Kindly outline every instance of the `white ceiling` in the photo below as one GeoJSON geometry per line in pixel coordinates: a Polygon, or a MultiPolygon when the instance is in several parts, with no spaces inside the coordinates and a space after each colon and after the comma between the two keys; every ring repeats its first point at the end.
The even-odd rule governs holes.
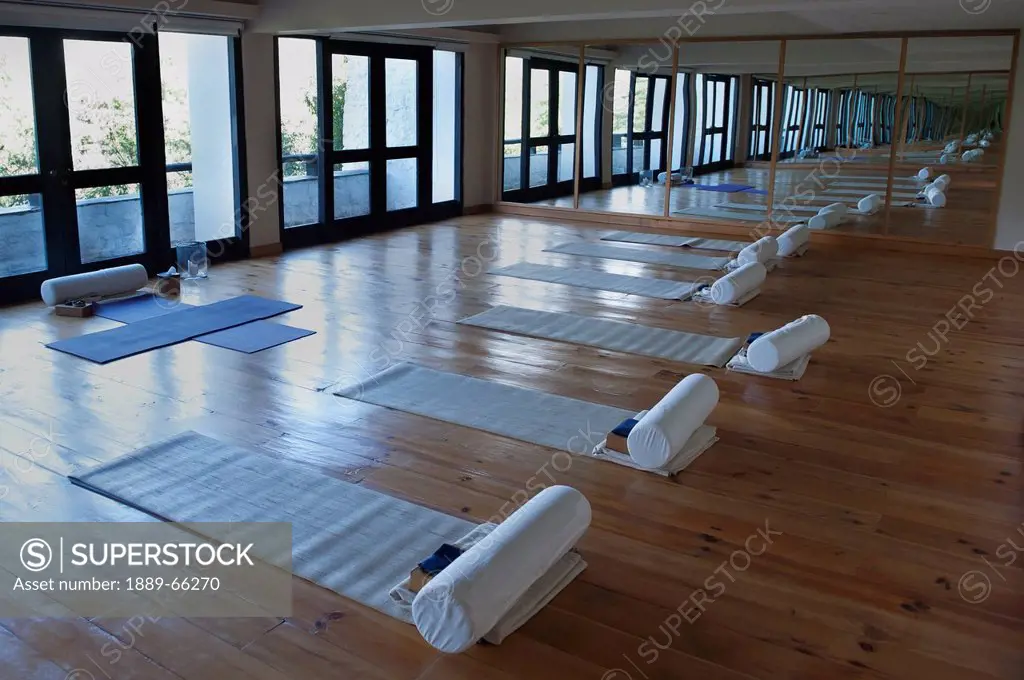
{"type": "Polygon", "coordinates": [[[604,38],[655,37],[672,30],[672,25],[683,25],[700,37],[724,36],[841,33],[871,31],[1007,29],[1024,27],[1024,3],[1020,0],[556,0],[376,0],[362,3],[355,0],[261,0],[257,30],[276,32],[327,32],[444,27],[473,28],[500,33],[503,40],[524,41],[578,40],[604,38]],[[698,20],[693,13],[708,9],[706,21],[698,20]]]}

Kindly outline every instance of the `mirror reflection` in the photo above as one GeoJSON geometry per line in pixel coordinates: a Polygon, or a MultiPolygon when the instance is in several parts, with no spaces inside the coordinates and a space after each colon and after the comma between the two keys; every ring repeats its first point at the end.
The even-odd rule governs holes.
{"type": "MultiPolygon", "coordinates": [[[[579,48],[574,46],[506,50],[504,56],[503,111],[502,200],[553,205],[572,205],[575,181],[577,101],[580,95],[579,70],[579,48]]],[[[589,83],[591,101],[595,96],[594,83],[589,83]]]]}
{"type": "Polygon", "coordinates": [[[911,195],[894,196],[888,224],[889,236],[974,245],[989,245],[996,212],[1004,114],[1006,105],[1013,40],[1008,37],[918,38],[908,40],[906,73],[901,98],[902,121],[894,170],[894,183],[906,188],[911,195]]]}

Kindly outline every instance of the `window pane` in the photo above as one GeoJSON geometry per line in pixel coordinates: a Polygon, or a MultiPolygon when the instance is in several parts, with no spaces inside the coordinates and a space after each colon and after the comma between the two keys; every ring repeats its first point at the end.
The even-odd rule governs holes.
{"type": "Polygon", "coordinates": [[[391,159],[386,162],[386,196],[387,210],[397,210],[407,208],[413,208],[417,206],[417,160],[414,158],[391,159]]]}
{"type": "Polygon", "coordinates": [[[663,78],[656,78],[654,88],[654,95],[651,126],[651,131],[662,131],[663,127],[664,108],[666,99],[665,95],[667,87],[667,80],[663,78]]]}
{"type": "Polygon", "coordinates": [[[695,138],[693,146],[693,160],[692,165],[697,166],[703,164],[700,155],[701,139],[704,128],[705,92],[705,78],[703,74],[697,74],[695,80],[696,119],[695,134],[695,138]]]}
{"type": "Polygon", "coordinates": [[[159,36],[166,161],[169,167],[168,177],[170,234],[172,244],[184,241],[211,241],[235,236],[237,231],[236,178],[236,162],[234,144],[234,117],[230,37],[162,32],[159,36]]]}
{"type": "Polygon", "coordinates": [[[612,170],[613,174],[624,174],[627,170],[626,135],[613,136],[612,161],[612,170]]]}
{"type": "Polygon", "coordinates": [[[128,42],[63,40],[67,85],[67,102],[69,113],[74,170],[137,166],[138,162],[134,88],[132,43],[128,42]]]}
{"type": "Polygon", "coordinates": [[[615,73],[613,109],[614,109],[613,126],[613,133],[618,134],[625,134],[628,129],[628,107],[631,73],[627,70],[616,69],[615,73]]]}
{"type": "MultiPolygon", "coordinates": [[[[36,139],[34,121],[34,105],[31,78],[31,70],[28,38],[0,37],[0,116],[0,176],[12,176],[38,173],[36,139]]],[[[3,202],[14,200],[20,206],[27,196],[0,198],[0,203],[7,207],[3,202]]]]}
{"type": "Polygon", "coordinates": [[[141,198],[138,184],[126,184],[80,189],[75,190],[77,209],[81,262],[88,263],[139,254],[145,251],[141,198]]]}
{"type": "Polygon", "coordinates": [[[522,133],[522,91],[523,59],[515,57],[506,57],[505,61],[504,140],[519,140],[522,133]]]}
{"type": "Polygon", "coordinates": [[[650,169],[661,168],[661,163],[660,159],[661,153],[661,145],[662,143],[660,139],[652,139],[650,145],[650,162],[649,160],[650,169]]]}
{"type": "Polygon", "coordinates": [[[316,55],[316,42],[309,39],[281,38],[278,41],[281,132],[282,150],[284,227],[289,228],[319,222],[319,195],[317,187],[318,165],[318,134],[317,111],[318,101],[316,55]]]}
{"type": "Polygon", "coordinates": [[[338,164],[334,165],[334,217],[337,219],[370,214],[369,162],[352,163],[338,164]]]}
{"type": "Polygon", "coordinates": [[[645,131],[646,127],[647,96],[648,92],[648,78],[644,77],[636,78],[632,127],[633,132],[640,132],[645,131]]]}
{"type": "Polygon", "coordinates": [[[673,124],[673,147],[671,153],[671,158],[668,163],[669,167],[673,170],[687,164],[683,158],[685,146],[687,142],[687,131],[684,125],[686,115],[687,103],[686,75],[682,73],[678,73],[676,81],[676,101],[673,124]]]}
{"type": "Polygon", "coordinates": [[[635,173],[644,170],[650,169],[646,162],[644,150],[644,144],[643,140],[633,140],[632,157],[632,171],[635,173]]]}
{"type": "Polygon", "coordinates": [[[334,149],[365,149],[369,147],[369,107],[368,100],[369,58],[364,56],[332,55],[332,77],[333,81],[332,98],[333,124],[332,136],[334,149]]]}
{"type": "Polygon", "coordinates": [[[558,174],[557,181],[566,181],[574,179],[575,153],[575,144],[571,143],[559,144],[559,154],[557,168],[558,174]]]}
{"type": "Polygon", "coordinates": [[[455,189],[458,145],[456,137],[457,97],[457,57],[454,52],[435,50],[433,54],[434,79],[433,84],[433,150],[432,199],[434,203],[455,200],[455,189]]]}
{"type": "Polygon", "coordinates": [[[531,150],[531,154],[529,158],[529,186],[533,187],[546,185],[548,182],[548,145],[535,147],[531,150]]]}
{"type": "Polygon", "coordinates": [[[520,188],[521,162],[521,154],[522,144],[517,143],[515,144],[505,144],[504,149],[503,172],[503,190],[515,190],[520,188]]]}
{"type": "Polygon", "coordinates": [[[583,120],[581,146],[583,171],[581,177],[588,178],[597,176],[597,152],[595,140],[598,108],[601,104],[599,100],[600,96],[598,88],[600,68],[594,65],[588,65],[585,72],[583,120]]]}
{"type": "Polygon", "coordinates": [[[575,134],[576,120],[576,87],[577,73],[559,71],[558,134],[567,135],[575,134]]]}
{"type": "Polygon", "coordinates": [[[547,70],[531,69],[530,131],[530,135],[534,137],[544,137],[550,134],[549,72],[547,70]]]}
{"type": "Polygon", "coordinates": [[[386,144],[390,147],[412,146],[417,143],[417,62],[413,60],[387,58],[385,62],[386,126],[386,144]]]}
{"type": "Polygon", "coordinates": [[[722,127],[725,123],[725,111],[727,103],[726,90],[726,83],[719,81],[715,83],[715,100],[714,127],[722,127]]]}
{"type": "Polygon", "coordinates": [[[0,196],[0,278],[47,270],[48,266],[42,208],[42,200],[40,194],[0,196]]]}

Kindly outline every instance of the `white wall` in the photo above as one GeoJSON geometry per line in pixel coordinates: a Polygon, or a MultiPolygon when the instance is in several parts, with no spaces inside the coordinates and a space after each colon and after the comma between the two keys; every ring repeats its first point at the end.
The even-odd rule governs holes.
{"type": "Polygon", "coordinates": [[[1024,241],[1024,193],[1020,190],[1024,183],[1024,106],[1021,101],[1024,96],[1024,68],[1020,67],[1024,56],[1020,56],[1018,61],[1014,91],[1014,106],[1008,128],[1004,133],[1004,153],[1006,158],[997,221],[995,248],[1002,250],[1012,250],[1017,243],[1024,241]]]}
{"type": "Polygon", "coordinates": [[[280,221],[277,203],[279,195],[277,160],[277,145],[274,56],[274,36],[267,34],[260,34],[247,31],[242,36],[243,75],[246,151],[248,163],[247,176],[249,195],[247,202],[250,211],[249,234],[251,248],[280,243],[280,221]]]}
{"type": "Polygon", "coordinates": [[[494,189],[499,132],[495,126],[498,109],[498,70],[499,48],[494,44],[471,44],[464,56],[464,109],[463,130],[464,138],[463,205],[467,208],[475,206],[493,204],[496,200],[494,189]]]}

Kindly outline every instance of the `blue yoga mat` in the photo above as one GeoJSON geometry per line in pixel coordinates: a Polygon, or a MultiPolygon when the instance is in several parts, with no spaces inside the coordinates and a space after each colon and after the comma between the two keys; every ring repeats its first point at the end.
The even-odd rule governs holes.
{"type": "Polygon", "coordinates": [[[300,305],[246,295],[203,306],[186,309],[170,314],[143,319],[117,328],[58,341],[46,346],[50,348],[102,364],[213,333],[299,309],[300,305]]]}
{"type": "Polygon", "coordinates": [[[718,184],[712,185],[698,184],[694,185],[698,190],[718,192],[736,192],[749,190],[755,188],[749,185],[739,184],[727,184],[718,184]]]}
{"type": "Polygon", "coordinates": [[[97,303],[95,315],[104,318],[123,323],[132,323],[159,316],[192,308],[193,306],[174,300],[163,299],[151,294],[145,294],[128,298],[97,303]]]}
{"type": "Polygon", "coordinates": [[[255,353],[281,345],[314,334],[314,331],[289,326],[268,321],[260,320],[195,338],[198,342],[249,354],[255,353]]]}
{"type": "Polygon", "coordinates": [[[751,187],[751,188],[743,190],[746,193],[762,195],[767,195],[767,190],[762,189],[758,189],[751,187]]]}

